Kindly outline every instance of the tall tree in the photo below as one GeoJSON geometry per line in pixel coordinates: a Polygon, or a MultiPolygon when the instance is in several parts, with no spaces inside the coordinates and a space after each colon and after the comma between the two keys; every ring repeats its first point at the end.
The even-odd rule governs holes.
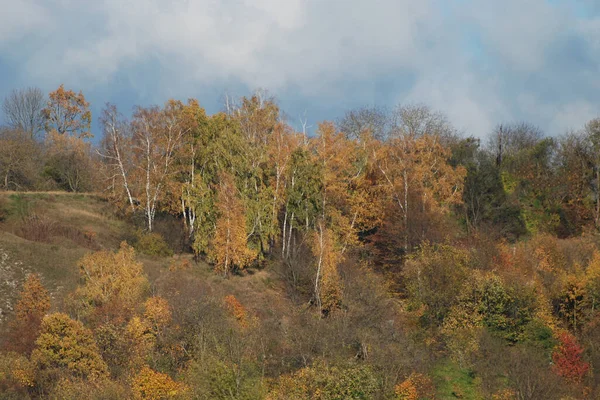
{"type": "Polygon", "coordinates": [[[82,92],[76,93],[71,90],[65,90],[64,85],[61,84],[59,88],[49,94],[49,100],[46,106],[42,111],[45,121],[45,128],[47,132],[55,131],[62,135],[71,135],[83,139],[92,137],[90,130],[92,116],[89,108],[89,104],[86,100],[82,92]]]}
{"type": "Polygon", "coordinates": [[[163,109],[156,107],[144,108],[138,107],[134,114],[133,125],[133,147],[136,171],[136,180],[139,185],[140,208],[145,212],[147,230],[152,232],[154,219],[159,208],[161,200],[166,196],[166,187],[176,171],[176,157],[178,152],[183,146],[185,137],[191,128],[181,119],[183,106],[181,102],[169,100],[163,109]]]}
{"type": "Polygon", "coordinates": [[[44,105],[44,95],[39,88],[30,87],[26,89],[15,89],[5,98],[2,105],[2,109],[6,121],[11,128],[18,130],[27,134],[30,139],[36,139],[39,134],[44,128],[44,116],[42,112],[44,105]]]}
{"type": "Polygon", "coordinates": [[[248,235],[246,229],[246,224],[243,205],[238,196],[233,177],[225,173],[221,175],[221,181],[219,185],[217,206],[219,214],[216,224],[215,235],[212,245],[212,251],[211,258],[215,260],[216,269],[227,275],[235,268],[243,269],[251,263],[256,257],[256,252],[248,248],[247,243],[248,235]]]}
{"type": "Polygon", "coordinates": [[[359,140],[368,131],[373,138],[379,140],[384,140],[388,137],[391,127],[391,118],[387,109],[375,107],[363,107],[348,111],[336,124],[339,130],[351,139],[359,140]]]}
{"type": "Polygon", "coordinates": [[[109,185],[109,189],[113,193],[112,198],[118,202],[121,197],[122,190],[124,190],[128,204],[133,213],[136,208],[136,203],[134,200],[134,189],[132,180],[133,162],[133,155],[131,151],[132,139],[131,125],[125,119],[118,111],[115,105],[107,103],[101,114],[100,120],[103,130],[103,138],[101,142],[101,148],[96,151],[104,160],[107,171],[106,175],[109,185]]]}

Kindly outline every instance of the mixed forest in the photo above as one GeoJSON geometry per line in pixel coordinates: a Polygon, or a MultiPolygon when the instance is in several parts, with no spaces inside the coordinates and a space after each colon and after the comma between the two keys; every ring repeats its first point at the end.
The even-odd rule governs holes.
{"type": "Polygon", "coordinates": [[[389,109],[368,107],[351,110],[335,121],[321,123],[312,131],[294,129],[275,100],[262,90],[238,99],[227,98],[221,112],[209,115],[197,100],[168,100],[164,105],[120,110],[108,103],[98,117],[97,137],[92,137],[92,114],[84,94],[61,87],[47,95],[34,88],[12,91],[2,104],[5,126],[0,128],[0,327],[0,399],[458,399],[600,399],[600,119],[582,122],[581,129],[553,138],[527,122],[499,124],[493,132],[459,133],[444,115],[423,105],[402,105],[389,109]]]}

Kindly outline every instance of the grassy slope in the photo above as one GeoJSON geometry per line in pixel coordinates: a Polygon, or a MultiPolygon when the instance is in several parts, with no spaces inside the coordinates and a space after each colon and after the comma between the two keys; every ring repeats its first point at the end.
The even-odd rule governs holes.
{"type": "MultiPolygon", "coordinates": [[[[22,193],[0,192],[0,209],[4,209],[5,218],[0,224],[0,330],[11,310],[22,283],[28,273],[33,272],[40,274],[43,284],[51,292],[53,299],[53,307],[59,309],[67,294],[75,289],[79,281],[78,260],[87,253],[99,249],[117,250],[121,241],[131,233],[134,228],[116,217],[108,203],[95,195],[65,193],[61,192],[35,193],[22,193]],[[75,228],[81,232],[89,232],[94,234],[93,245],[86,245],[61,236],[53,237],[49,244],[25,239],[21,231],[28,215],[40,215],[64,226],[75,228]]],[[[193,279],[201,279],[215,289],[215,294],[220,296],[226,293],[233,293],[241,299],[247,299],[259,308],[259,304],[273,304],[275,297],[280,304],[286,302],[281,297],[281,289],[266,271],[257,271],[252,274],[246,274],[243,279],[229,280],[214,274],[206,263],[194,263],[193,270],[186,273],[193,279]]],[[[154,292],[169,274],[168,267],[174,261],[170,258],[155,258],[142,255],[137,256],[143,263],[154,292]]],[[[181,257],[191,260],[190,254],[181,257]]]]}
{"type": "MultiPolygon", "coordinates": [[[[67,294],[75,289],[79,280],[78,261],[84,254],[99,249],[117,249],[120,243],[133,228],[113,215],[108,204],[97,196],[65,193],[29,193],[21,194],[0,192],[0,210],[4,209],[5,218],[0,224],[0,334],[11,314],[11,310],[22,283],[29,272],[39,273],[44,284],[52,293],[54,309],[60,309],[67,294]],[[40,215],[64,226],[73,227],[82,232],[94,232],[94,244],[88,246],[61,236],[53,237],[49,244],[22,238],[21,228],[26,222],[26,215],[40,215]]],[[[194,264],[191,269],[171,273],[168,268],[175,260],[168,258],[155,258],[139,255],[151,283],[153,293],[168,291],[169,280],[177,274],[191,285],[207,288],[213,296],[218,297],[233,294],[264,321],[271,319],[282,321],[293,307],[284,292],[281,280],[268,270],[253,271],[235,279],[226,279],[213,273],[205,263],[194,264]]],[[[433,376],[440,399],[481,399],[477,383],[466,371],[449,362],[441,363],[434,369],[433,376]]],[[[191,261],[191,255],[176,256],[180,262],[183,257],[191,261]]]]}
{"type": "Polygon", "coordinates": [[[33,272],[40,274],[43,282],[53,295],[55,306],[59,306],[67,293],[74,289],[78,281],[77,261],[85,254],[95,248],[116,248],[124,234],[125,224],[105,213],[106,203],[94,196],[62,193],[33,193],[19,194],[2,192],[0,196],[0,202],[6,216],[0,224],[0,306],[1,311],[0,318],[9,311],[23,280],[28,273],[33,272]],[[61,236],[53,237],[49,243],[28,240],[22,237],[22,229],[30,215],[41,216],[63,226],[75,228],[82,232],[94,232],[93,246],[86,246],[61,236]]]}

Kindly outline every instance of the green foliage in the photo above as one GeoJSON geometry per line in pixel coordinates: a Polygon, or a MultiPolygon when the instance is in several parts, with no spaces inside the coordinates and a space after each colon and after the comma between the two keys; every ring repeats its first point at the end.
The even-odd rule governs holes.
{"type": "Polygon", "coordinates": [[[210,400],[213,399],[228,399],[251,400],[264,398],[264,388],[260,378],[259,371],[251,365],[245,363],[241,365],[234,365],[212,358],[201,363],[197,361],[192,363],[188,368],[185,374],[185,382],[190,388],[190,392],[193,398],[210,400]]]}
{"type": "Polygon", "coordinates": [[[169,257],[173,255],[173,251],[169,247],[165,240],[159,233],[153,232],[146,232],[141,230],[137,230],[135,236],[136,239],[133,245],[136,251],[143,254],[155,257],[169,257]]]}
{"type": "Polygon", "coordinates": [[[515,342],[523,339],[523,334],[526,326],[533,318],[535,310],[535,294],[527,291],[518,291],[505,285],[499,277],[494,275],[481,276],[475,272],[472,279],[466,282],[459,301],[462,306],[481,317],[482,324],[505,339],[515,342]]]}
{"type": "Polygon", "coordinates": [[[452,306],[457,302],[462,289],[462,284],[468,275],[468,266],[470,262],[470,255],[467,251],[448,245],[440,245],[436,246],[425,243],[406,263],[403,275],[406,280],[406,286],[410,301],[416,309],[422,306],[426,307],[422,322],[426,325],[436,325],[442,322],[452,306]]]}
{"type": "Polygon", "coordinates": [[[288,200],[288,213],[294,216],[294,226],[301,229],[306,229],[313,226],[316,219],[322,212],[323,202],[322,198],[323,194],[323,172],[320,165],[312,160],[309,153],[305,150],[297,150],[292,155],[290,169],[289,167],[290,174],[289,181],[292,182],[287,188],[286,197],[288,200]]]}

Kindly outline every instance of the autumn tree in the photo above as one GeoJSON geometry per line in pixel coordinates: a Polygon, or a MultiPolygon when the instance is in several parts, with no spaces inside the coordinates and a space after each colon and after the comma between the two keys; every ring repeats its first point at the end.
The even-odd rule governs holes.
{"type": "Polygon", "coordinates": [[[31,140],[35,140],[44,128],[44,116],[42,112],[44,105],[44,95],[39,88],[30,87],[26,89],[15,89],[5,98],[2,104],[2,109],[6,121],[11,128],[23,133],[31,140]]]}
{"type": "Polygon", "coordinates": [[[42,146],[35,140],[23,135],[20,131],[12,129],[4,129],[0,128],[0,182],[5,190],[23,190],[32,189],[36,187],[39,181],[40,171],[43,167],[42,160],[42,146]]]}
{"type": "Polygon", "coordinates": [[[217,207],[219,212],[219,216],[216,223],[215,235],[212,244],[211,257],[215,262],[215,268],[219,271],[226,275],[236,268],[242,269],[249,265],[256,257],[256,253],[247,247],[247,237],[246,224],[243,206],[239,200],[233,177],[225,173],[221,177],[221,182],[219,186],[217,207]]]}
{"type": "Polygon", "coordinates": [[[106,171],[106,176],[108,187],[112,194],[113,201],[120,202],[122,191],[124,191],[126,200],[132,212],[136,210],[136,201],[134,201],[134,189],[132,179],[134,165],[133,155],[131,151],[132,141],[132,137],[131,126],[125,118],[120,114],[115,105],[107,103],[101,114],[100,121],[102,127],[103,137],[101,143],[101,148],[96,151],[103,158],[106,171]]]}
{"type": "Polygon", "coordinates": [[[440,220],[452,210],[452,206],[458,204],[462,201],[463,180],[466,172],[463,166],[452,167],[449,162],[451,154],[449,148],[442,145],[440,136],[425,134],[421,136],[408,133],[401,133],[401,136],[393,138],[379,148],[375,163],[382,175],[388,189],[389,198],[400,217],[403,225],[403,246],[406,251],[421,240],[426,239],[434,218],[440,220]]]}
{"type": "Polygon", "coordinates": [[[90,131],[91,119],[91,112],[89,109],[89,104],[81,92],[77,93],[71,90],[65,90],[64,85],[60,85],[58,89],[49,94],[49,100],[46,107],[42,111],[45,121],[45,126],[46,132],[56,131],[60,135],[70,135],[81,139],[93,137],[90,131]]]}
{"type": "Polygon", "coordinates": [[[153,370],[146,366],[145,365],[132,380],[132,390],[134,395],[134,399],[139,400],[159,400],[176,398],[186,391],[185,385],[174,381],[167,375],[153,370]]]}
{"type": "Polygon", "coordinates": [[[146,108],[138,107],[134,114],[133,121],[133,139],[132,146],[134,153],[135,179],[139,187],[138,189],[140,208],[144,212],[147,230],[152,232],[154,219],[163,199],[168,191],[167,186],[175,171],[177,153],[183,145],[185,136],[190,130],[190,126],[184,123],[181,117],[183,103],[171,100],[166,103],[164,108],[152,107],[146,108]]]}
{"type": "Polygon", "coordinates": [[[317,308],[322,315],[326,316],[337,309],[341,306],[342,292],[341,280],[339,276],[338,268],[343,258],[341,248],[335,243],[335,239],[332,231],[324,226],[321,222],[311,241],[311,248],[316,261],[316,271],[314,285],[314,297],[317,308]]]}
{"type": "Polygon", "coordinates": [[[51,178],[60,189],[73,192],[89,191],[94,189],[96,181],[96,173],[94,161],[92,157],[91,145],[78,137],[59,134],[58,131],[51,131],[46,136],[46,156],[47,156],[44,172],[47,177],[51,178]]]}
{"type": "Polygon", "coordinates": [[[42,284],[37,274],[29,274],[26,280],[15,307],[15,318],[10,325],[10,329],[6,344],[10,349],[22,353],[29,354],[33,349],[35,341],[39,333],[42,320],[50,308],[50,297],[48,292],[42,284]]]}
{"type": "Polygon", "coordinates": [[[79,263],[79,267],[83,285],[78,287],[74,293],[72,299],[74,306],[85,317],[102,317],[113,318],[117,320],[130,316],[135,309],[139,305],[144,294],[148,288],[148,282],[143,272],[143,265],[136,260],[134,249],[123,242],[118,252],[101,251],[84,256],[79,263]]]}
{"type": "Polygon", "coordinates": [[[54,370],[63,371],[78,377],[97,378],[106,376],[108,372],[107,366],[101,357],[91,331],[83,326],[81,322],[72,319],[64,313],[56,313],[45,316],[42,322],[40,335],[36,341],[36,347],[33,351],[31,358],[40,373],[50,373],[54,370]]]}
{"type": "Polygon", "coordinates": [[[378,381],[371,367],[367,365],[354,364],[335,366],[328,365],[322,361],[317,361],[313,365],[301,369],[289,375],[282,375],[275,383],[267,396],[267,400],[300,399],[304,400],[313,399],[317,400],[334,399],[363,399],[376,398],[378,393],[378,381]]]}
{"type": "Polygon", "coordinates": [[[567,332],[559,334],[559,344],[553,352],[552,357],[554,364],[553,368],[556,373],[569,381],[576,383],[580,382],[588,371],[590,367],[590,365],[582,359],[583,349],[577,342],[576,338],[571,334],[567,332]]]}

